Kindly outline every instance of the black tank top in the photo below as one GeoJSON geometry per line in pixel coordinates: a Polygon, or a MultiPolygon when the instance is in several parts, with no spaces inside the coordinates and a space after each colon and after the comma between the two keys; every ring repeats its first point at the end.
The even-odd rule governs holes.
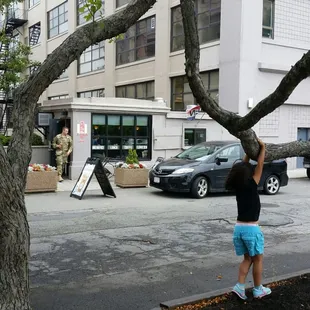
{"type": "Polygon", "coordinates": [[[236,220],[244,222],[253,222],[258,221],[260,215],[260,211],[261,207],[259,195],[257,189],[257,185],[253,178],[251,178],[242,189],[238,189],[236,192],[236,196],[238,211],[238,216],[236,220]]]}

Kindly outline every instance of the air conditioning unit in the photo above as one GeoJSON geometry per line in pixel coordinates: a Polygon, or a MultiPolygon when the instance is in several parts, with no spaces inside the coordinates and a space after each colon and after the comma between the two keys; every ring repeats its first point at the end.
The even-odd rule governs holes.
{"type": "Polygon", "coordinates": [[[49,120],[53,118],[53,114],[51,113],[45,113],[39,112],[37,118],[37,126],[42,127],[48,127],[49,125],[49,120]]]}

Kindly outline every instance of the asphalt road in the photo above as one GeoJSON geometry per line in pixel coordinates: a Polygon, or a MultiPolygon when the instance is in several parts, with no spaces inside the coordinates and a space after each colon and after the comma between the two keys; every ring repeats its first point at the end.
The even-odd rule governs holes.
{"type": "MultiPolygon", "coordinates": [[[[159,305],[159,302],[188,296],[231,286],[235,283],[239,259],[234,255],[231,238],[236,212],[235,198],[230,195],[213,195],[202,200],[192,199],[186,196],[168,195],[151,188],[142,189],[116,189],[117,198],[105,198],[97,191],[89,191],[82,201],[70,198],[68,192],[28,195],[26,199],[32,239],[31,244],[32,258],[30,264],[32,300],[33,309],[40,310],[123,310],[140,309],[149,310],[159,305]]],[[[310,267],[310,244],[309,240],[310,224],[310,181],[306,179],[290,180],[289,187],[283,188],[277,196],[261,196],[262,206],[261,222],[265,235],[266,244],[265,277],[272,277],[305,269],[310,267]]]]}

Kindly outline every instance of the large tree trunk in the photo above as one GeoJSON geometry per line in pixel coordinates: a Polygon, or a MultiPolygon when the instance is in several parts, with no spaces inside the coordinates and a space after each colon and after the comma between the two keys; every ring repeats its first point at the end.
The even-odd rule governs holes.
{"type": "Polygon", "coordinates": [[[100,21],[84,25],[71,34],[62,44],[51,53],[37,71],[31,75],[29,79],[16,90],[14,94],[13,123],[13,135],[6,154],[2,145],[0,143],[0,310],[30,310],[29,295],[29,279],[28,266],[30,239],[24,196],[28,166],[31,158],[31,136],[33,132],[37,101],[46,88],[75,60],[79,57],[86,48],[95,43],[112,38],[127,31],[129,27],[135,24],[137,20],[147,12],[151,6],[155,4],[156,0],[131,0],[126,8],[100,21]]]}
{"type": "MultiPolygon", "coordinates": [[[[28,272],[29,244],[29,230],[24,199],[24,188],[21,179],[15,179],[12,167],[10,166],[5,153],[3,147],[0,147],[0,165],[1,169],[0,186],[0,274],[0,310],[18,310],[16,309],[26,310],[30,309],[29,298],[29,277],[28,272]]],[[[21,151],[19,156],[26,155],[21,151]]]]}
{"type": "MultiPolygon", "coordinates": [[[[11,196],[7,195],[3,200],[1,194],[0,207],[0,293],[0,310],[31,310],[29,300],[29,274],[28,269],[29,247],[29,230],[24,199],[22,194],[18,193],[18,189],[14,191],[11,191],[11,196]]],[[[12,186],[8,187],[12,190],[12,186]]]]}

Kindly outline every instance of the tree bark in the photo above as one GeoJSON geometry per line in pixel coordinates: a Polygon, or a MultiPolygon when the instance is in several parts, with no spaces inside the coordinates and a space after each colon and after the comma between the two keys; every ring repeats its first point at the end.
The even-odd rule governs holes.
{"type": "MultiPolygon", "coordinates": [[[[270,113],[283,104],[301,81],[310,75],[310,52],[304,55],[295,65],[283,79],[275,91],[269,96],[260,102],[253,110],[243,117],[222,108],[207,92],[200,77],[199,63],[200,59],[200,48],[195,11],[195,1],[191,0],[180,0],[183,19],[183,26],[185,38],[185,69],[189,84],[194,96],[201,107],[201,109],[217,122],[228,130],[231,134],[240,139],[243,147],[247,154],[253,159],[257,159],[259,152],[259,146],[255,132],[250,128],[256,124],[259,120],[270,113]]],[[[266,161],[298,156],[310,157],[310,142],[305,142],[295,141],[290,143],[280,144],[266,144],[266,161]]]]}
{"type": "Polygon", "coordinates": [[[0,165],[1,169],[0,186],[0,277],[0,310],[18,310],[16,309],[26,310],[30,309],[29,298],[29,282],[28,269],[29,247],[29,230],[23,192],[20,186],[20,182],[16,182],[12,169],[8,163],[4,149],[0,147],[0,165]]]}
{"type": "Polygon", "coordinates": [[[87,24],[77,30],[72,34],[57,48],[50,54],[40,67],[31,75],[27,81],[19,86],[14,93],[13,124],[13,135],[6,154],[2,145],[0,144],[0,273],[0,310],[30,310],[29,295],[29,280],[28,265],[30,240],[24,196],[28,166],[31,158],[31,137],[34,127],[37,102],[40,96],[51,83],[58,78],[69,65],[81,55],[83,51],[91,45],[116,36],[126,31],[131,26],[155,4],[156,0],[132,0],[126,8],[100,21],[87,24]]]}

